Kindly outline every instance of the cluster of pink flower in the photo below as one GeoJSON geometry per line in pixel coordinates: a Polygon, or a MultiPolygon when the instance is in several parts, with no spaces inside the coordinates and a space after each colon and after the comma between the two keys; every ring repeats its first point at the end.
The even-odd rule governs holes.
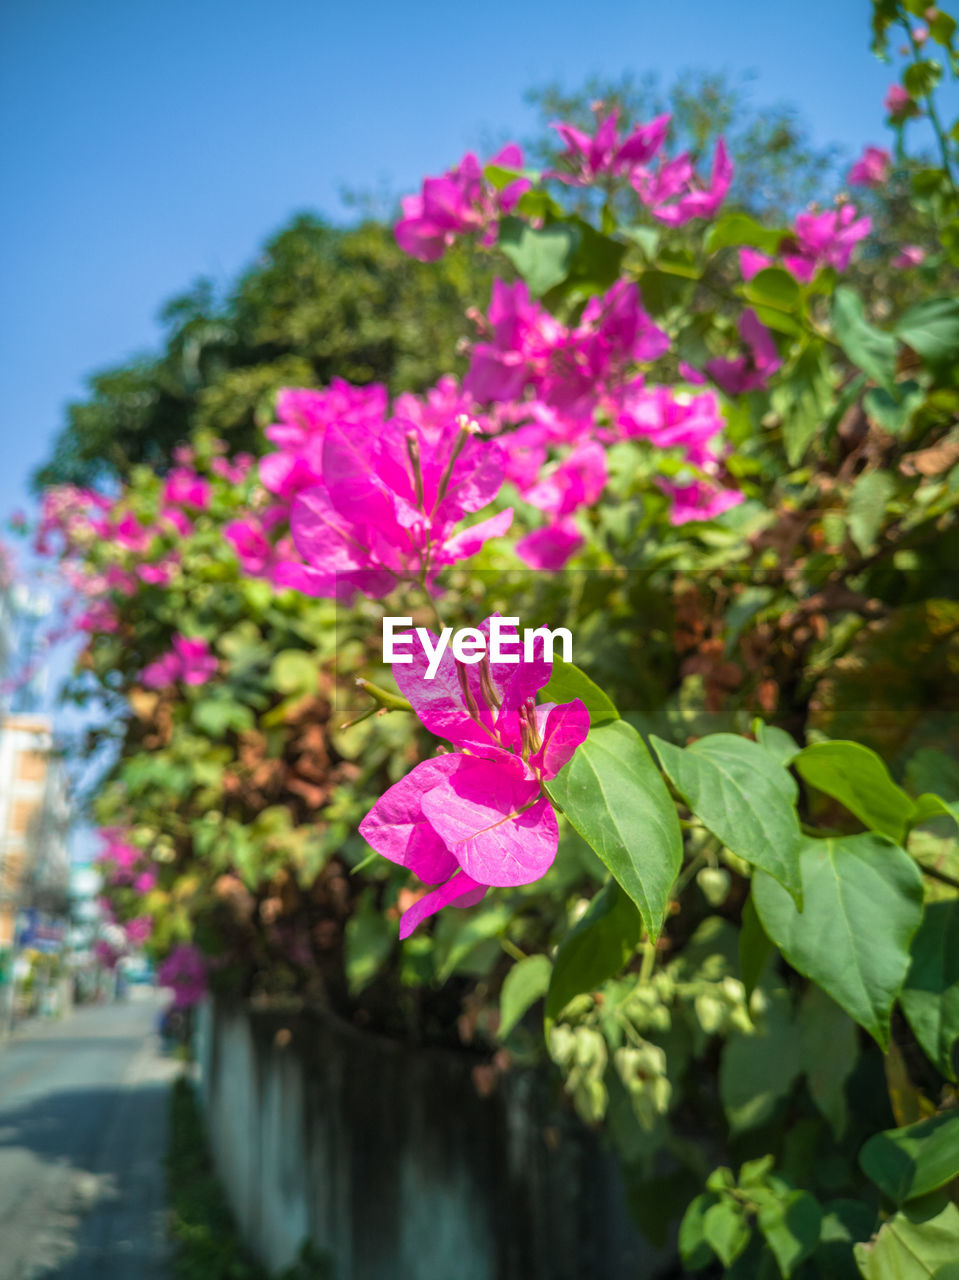
{"type": "MultiPolygon", "coordinates": [[[[489,888],[523,885],[541,878],[553,863],[558,845],[557,817],[541,786],[566,764],[589,731],[589,716],[582,702],[535,704],[535,695],[549,680],[552,668],[544,656],[518,663],[492,662],[485,655],[479,664],[461,664],[447,649],[432,680],[426,678],[427,663],[421,648],[411,663],[393,668],[399,687],[426,728],[458,749],[418,765],[378,800],[359,826],[360,832],[372,847],[388,859],[413,871],[424,884],[441,886],[417,900],[403,915],[399,935],[405,939],[420,923],[446,906],[467,907],[479,901],[489,888]]],[[[477,630],[489,638],[489,618],[477,630]]]]}
{"type": "MultiPolygon", "coordinates": [[[[483,244],[493,243],[496,236],[496,225],[500,216],[512,212],[531,183],[519,176],[500,191],[485,180],[482,166],[474,153],[467,153],[459,164],[440,177],[425,178],[420,195],[406,196],[401,203],[403,216],[396,226],[396,239],[403,251],[423,261],[434,261],[440,258],[459,235],[480,232],[483,244]]],[[[518,171],[523,165],[522,149],[510,143],[489,160],[487,165],[518,171]]]]}
{"type": "Polygon", "coordinates": [[[457,523],[488,505],[499,491],[505,474],[505,456],[497,443],[481,438],[477,424],[467,414],[442,412],[436,403],[407,396],[397,399],[398,416],[386,417],[387,399],[382,387],[355,388],[338,381],[327,391],[288,390],[277,399],[280,421],[266,432],[281,451],[263,458],[259,476],[275,501],[224,529],[247,573],[318,596],[349,599],[358,591],[379,598],[401,581],[432,582],[438,570],[476,553],[488,538],[505,533],[513,519],[511,509],[456,532],[457,523]]]}
{"type": "Polygon", "coordinates": [[[94,860],[103,867],[107,882],[111,887],[126,886],[141,894],[149,893],[156,885],[158,878],[145,852],[129,842],[128,832],[121,828],[102,828],[99,833],[103,846],[94,860]]]}
{"type": "Polygon", "coordinates": [[[144,668],[140,678],[144,687],[154,690],[162,690],[178,682],[192,686],[199,686],[208,682],[217,672],[219,665],[217,658],[211,653],[208,642],[202,637],[189,638],[177,632],[172,638],[172,649],[144,668]]]}
{"type": "MultiPolygon", "coordinates": [[[[35,550],[42,555],[60,558],[63,578],[72,591],[65,603],[69,620],[64,629],[100,634],[115,630],[118,624],[113,594],[131,596],[141,583],[163,587],[173,582],[181,559],[176,543],[192,533],[196,516],[208,508],[211,497],[211,483],[192,468],[193,452],[187,446],[175,451],[176,467],[165,477],[155,518],[145,525],[128,507],[125,492],[113,498],[89,489],[67,484],[45,489],[35,537],[35,550]],[[87,556],[90,546],[98,541],[111,547],[117,557],[102,570],[92,571],[87,556]]],[[[230,460],[220,457],[213,459],[212,469],[228,478],[241,479],[252,464],[253,458],[230,460]]]]}
{"type": "Polygon", "coordinates": [[[190,944],[179,944],[173,947],[158,969],[157,977],[161,986],[172,989],[174,995],[173,1008],[185,1008],[198,1004],[207,992],[207,965],[201,950],[190,944]]]}
{"type": "MultiPolygon", "coordinates": [[[[619,112],[598,103],[593,105],[597,124],[592,135],[568,123],[553,123],[566,148],[560,158],[565,167],[544,172],[540,177],[578,186],[590,185],[605,177],[625,176],[651,214],[666,225],[680,226],[696,218],[712,218],[728,193],[734,171],[723,139],[717,141],[709,183],[699,177],[689,153],[669,158],[663,152],[672,117],[663,114],[621,138],[618,129],[619,112]]],[[[396,226],[396,241],[405,252],[424,261],[436,261],[460,235],[479,232],[484,245],[495,241],[497,219],[514,210],[531,183],[522,175],[523,159],[521,147],[510,143],[487,163],[515,177],[501,189],[487,180],[478,159],[472,152],[441,176],[424,178],[420,195],[407,196],[402,202],[403,217],[396,226]]]]}

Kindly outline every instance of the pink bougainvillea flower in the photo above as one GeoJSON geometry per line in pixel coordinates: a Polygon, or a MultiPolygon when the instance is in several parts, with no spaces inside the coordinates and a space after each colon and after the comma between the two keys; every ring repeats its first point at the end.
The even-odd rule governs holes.
{"type": "Polygon", "coordinates": [[[133,946],[142,946],[152,936],[153,928],[153,921],[151,917],[145,915],[132,918],[123,925],[124,931],[128,942],[133,946]]]}
{"type": "Polygon", "coordinates": [[[525,501],[550,515],[566,516],[585,506],[593,506],[598,499],[608,479],[605,450],[594,440],[577,446],[562,460],[524,493],[525,501]]]}
{"type": "Polygon", "coordinates": [[[741,316],[738,327],[741,338],[748,348],[748,352],[736,358],[715,358],[707,362],[706,370],[718,385],[731,397],[765,387],[770,377],[781,367],[782,361],[772,336],[752,310],[745,310],[741,316]]]}
{"type": "Polygon", "coordinates": [[[218,670],[218,660],[210,651],[208,643],[204,638],[189,638],[177,633],[172,637],[172,649],[144,669],[140,677],[141,683],[147,688],[158,690],[166,688],[178,681],[193,686],[197,686],[207,683],[218,670]]]}
{"type": "Polygon", "coordinates": [[[187,506],[200,510],[205,509],[210,503],[211,487],[208,481],[187,467],[181,466],[172,470],[166,478],[163,490],[163,503],[177,506],[187,506]]]}
{"type": "Polygon", "coordinates": [[[735,173],[724,139],[720,138],[716,144],[708,187],[696,176],[692,162],[687,154],[663,161],[656,172],[642,165],[635,167],[629,179],[643,203],[657,219],[671,226],[680,226],[695,218],[707,219],[713,217],[728,194],[735,173]]]}
{"type": "Polygon", "coordinates": [[[656,483],[671,499],[670,523],[680,525],[690,522],[712,519],[743,501],[743,494],[737,490],[721,487],[706,480],[698,480],[685,484],[676,483],[660,477],[656,483]]]}
{"type": "Polygon", "coordinates": [[[871,219],[867,216],[857,218],[855,206],[847,203],[836,209],[817,214],[811,210],[798,215],[794,223],[795,243],[783,252],[783,264],[800,282],[809,283],[822,266],[831,266],[838,271],[844,271],[848,267],[855,245],[869,234],[872,224],[871,219]]]}
{"type": "Polygon", "coordinates": [[[860,185],[870,187],[880,187],[888,180],[891,169],[892,158],[888,150],[874,146],[866,146],[860,158],[851,166],[846,180],[852,185],[860,185]]]}
{"type": "Polygon", "coordinates": [[[441,568],[475,553],[490,537],[503,535],[512,521],[512,510],[501,512],[476,525],[454,532],[457,522],[489,505],[500,489],[504,475],[504,456],[499,444],[479,438],[475,423],[463,417],[436,426],[393,418],[376,431],[333,425],[324,434],[321,461],[322,483],[299,494],[292,507],[291,532],[312,594],[340,599],[358,590],[374,597],[384,595],[402,579],[430,583],[441,568]]]}
{"type": "MultiPolygon", "coordinates": [[[[495,222],[501,214],[510,212],[530,185],[528,180],[520,177],[499,191],[484,179],[483,168],[475,154],[469,152],[458,164],[440,177],[429,177],[424,180],[420,194],[404,197],[401,202],[403,217],[395,226],[395,239],[403,251],[423,261],[436,261],[442,256],[459,235],[481,231],[483,243],[491,243],[495,236],[495,222]]],[[[508,144],[486,163],[510,170],[522,169],[523,151],[515,144],[508,144]]]]}
{"type": "Polygon", "coordinates": [[[120,546],[126,550],[136,553],[142,553],[149,545],[154,535],[152,530],[143,528],[134,516],[130,513],[125,513],[112,529],[112,538],[120,546]]]}
{"type": "Polygon", "coordinates": [[[672,116],[665,114],[635,128],[620,142],[617,128],[619,113],[617,107],[604,115],[604,104],[598,103],[592,106],[596,117],[596,131],[591,135],[568,123],[554,122],[549,126],[556,130],[566,147],[561,157],[569,166],[570,171],[552,172],[548,175],[573,185],[589,185],[602,175],[617,175],[649,162],[663,146],[672,116]]]}
{"type": "Polygon", "coordinates": [[[184,684],[197,686],[207,683],[218,671],[218,660],[211,652],[207,641],[201,637],[189,638],[177,633],[172,638],[173,651],[180,661],[180,678],[184,684]]]}
{"type": "Polygon", "coordinates": [[[738,252],[740,270],[744,280],[749,281],[761,270],[774,265],[773,259],[759,251],[749,247],[741,247],[738,252]]]}
{"type": "Polygon", "coordinates": [[[207,967],[202,954],[195,946],[188,944],[177,944],[158,968],[157,976],[160,985],[172,989],[174,996],[173,1007],[184,1008],[197,1004],[204,998],[207,988],[207,967]]]}
{"type": "Polygon", "coordinates": [[[890,119],[895,123],[899,123],[912,116],[919,114],[919,108],[909,91],[902,84],[894,83],[888,90],[883,100],[883,105],[890,119]]]}
{"type": "Polygon", "coordinates": [[[645,312],[637,285],[619,280],[601,298],[593,297],[585,307],[579,324],[570,330],[530,299],[526,284],[520,280],[511,286],[496,280],[483,341],[474,345],[464,389],[481,402],[519,399],[528,388],[547,405],[574,416],[592,409],[598,397],[614,393],[635,363],[656,360],[669,346],[669,338],[645,312]]]}
{"type": "Polygon", "coordinates": [[[94,955],[101,966],[112,971],[116,966],[122,954],[105,939],[95,939],[92,948],[94,955]]]}
{"type": "Polygon", "coordinates": [[[563,567],[577,550],[583,545],[584,539],[572,517],[567,516],[555,520],[545,526],[533,530],[518,541],[514,549],[521,560],[533,569],[550,572],[555,572],[563,567]]]}
{"type": "Polygon", "coordinates": [[[141,872],[134,878],[132,886],[137,893],[144,894],[151,892],[156,887],[157,881],[157,872],[151,868],[141,872]]]}
{"type": "Polygon", "coordinates": [[[912,245],[902,245],[896,257],[892,259],[891,265],[898,269],[907,269],[921,265],[926,256],[925,250],[920,246],[912,245]]]}
{"type": "Polygon", "coordinates": [[[161,690],[167,688],[176,682],[180,674],[180,665],[178,657],[174,653],[169,652],[145,667],[140,676],[140,681],[146,689],[161,690]]]}
{"type": "Polygon", "coordinates": [[[688,383],[695,385],[703,385],[706,381],[706,377],[701,371],[684,361],[679,361],[678,370],[681,378],[688,383]]]}
{"type": "MultiPolygon", "coordinates": [[[[360,825],[360,833],[374,849],[392,861],[409,868],[426,884],[440,886],[403,915],[399,936],[406,937],[423,920],[447,905],[464,906],[475,904],[490,886],[507,887],[530,883],[545,874],[556,856],[558,831],[555,814],[540,785],[566,764],[589,730],[589,716],[580,700],[565,704],[535,704],[535,693],[549,681],[551,665],[542,654],[528,662],[491,661],[486,654],[478,664],[460,663],[446,650],[432,679],[426,679],[427,662],[422,649],[413,648],[413,662],[393,666],[398,685],[425,726],[459,750],[420,764],[377,801],[360,825]]],[[[490,618],[477,629],[489,638],[490,618]]]]}

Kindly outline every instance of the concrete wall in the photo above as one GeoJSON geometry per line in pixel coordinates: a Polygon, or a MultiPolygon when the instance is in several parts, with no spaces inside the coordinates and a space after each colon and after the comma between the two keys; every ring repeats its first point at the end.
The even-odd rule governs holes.
{"type": "Polygon", "coordinates": [[[530,1072],[510,1072],[490,1098],[478,1097],[465,1055],[429,1050],[417,1051],[326,1017],[295,1018],[209,1003],[199,1012],[197,1042],[202,1097],[214,1159],[242,1232],[256,1255],[273,1271],[293,1263],[304,1239],[330,1261],[330,1280],[652,1280],[668,1261],[648,1248],[630,1224],[614,1162],[582,1127],[551,1105],[542,1081],[530,1072]]]}

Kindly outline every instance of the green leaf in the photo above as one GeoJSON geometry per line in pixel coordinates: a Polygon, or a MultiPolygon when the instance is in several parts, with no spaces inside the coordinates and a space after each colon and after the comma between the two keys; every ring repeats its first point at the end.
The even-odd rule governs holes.
{"type": "Polygon", "coordinates": [[[512,918],[512,912],[504,902],[495,901],[484,904],[468,913],[456,911],[442,913],[435,933],[437,976],[441,982],[449,978],[480,944],[497,938],[504,933],[512,918]]]}
{"type": "Polygon", "coordinates": [[[499,246],[526,282],[532,295],[541,296],[551,288],[566,280],[580,238],[578,230],[566,223],[552,223],[538,229],[518,217],[510,215],[501,220],[499,230],[499,246]]]}
{"type": "Polygon", "coordinates": [[[497,1033],[498,1038],[505,1039],[535,1002],[546,993],[550,983],[552,965],[547,956],[539,954],[528,956],[514,964],[504,980],[500,998],[500,1021],[497,1033]]]}
{"type": "Polygon", "coordinates": [[[895,329],[897,336],[931,366],[953,363],[959,358],[959,301],[955,298],[937,298],[912,306],[899,320],[895,329]]]}
{"type": "Polygon", "coordinates": [[[887,472],[876,470],[862,473],[854,482],[848,502],[847,519],[850,535],[857,548],[865,555],[874,549],[877,536],[882,526],[888,502],[895,492],[895,480],[887,472]]]}
{"type": "Polygon", "coordinates": [[[819,985],[886,1049],[889,1045],[891,1012],[909,966],[909,947],[921,919],[923,891],[920,870],[906,852],[880,834],[867,833],[834,839],[805,839],[799,854],[803,889],[803,912],[773,878],[760,871],[753,876],[752,896],[765,931],[793,967],[819,985]]]}
{"type": "Polygon", "coordinates": [[[776,1259],[782,1276],[789,1280],[796,1268],[814,1252],[819,1241],[822,1222],[822,1211],[816,1199],[808,1192],[795,1190],[787,1193],[782,1198],[765,1202],[759,1210],[758,1225],[776,1259]]]}
{"type": "Polygon", "coordinates": [[[897,1213],[884,1224],[872,1242],[854,1245],[856,1261],[865,1280],[925,1280],[936,1275],[941,1268],[954,1262],[959,1251],[959,1209],[951,1202],[942,1203],[930,1204],[919,1203],[897,1213]]]}
{"type": "Polygon", "coordinates": [[[697,1270],[702,1269],[711,1262],[714,1255],[705,1237],[704,1218],[706,1211],[717,1203],[717,1197],[710,1193],[702,1193],[694,1198],[687,1208],[679,1227],[678,1244],[681,1259],[686,1269],[697,1270]]]}
{"type": "Polygon", "coordinates": [[[619,713],[608,695],[601,689],[576,665],[557,658],[553,661],[551,679],[541,692],[544,701],[551,701],[560,704],[579,698],[589,711],[590,724],[594,726],[619,718],[619,713]]]}
{"type": "Polygon", "coordinates": [[[744,285],[745,297],[752,303],[788,313],[793,313],[799,308],[801,297],[800,286],[794,277],[782,267],[771,266],[762,269],[744,285]]]}
{"type": "Polygon", "coordinates": [[[736,735],[721,733],[702,738],[684,750],[651,736],[652,743],[668,776],[695,816],[736,855],[771,874],[801,901],[801,890],[797,859],[801,833],[795,809],[797,786],[789,774],[762,746],[736,735]]]}
{"type": "Polygon", "coordinates": [[[682,860],[682,838],[675,806],[638,732],[625,721],[615,720],[593,727],[569,763],[546,786],[548,793],[639,909],[645,928],[654,939],[660,932],[674,882],[682,860]]]}
{"type": "Polygon", "coordinates": [[[942,68],[940,63],[931,59],[924,59],[907,66],[903,74],[903,84],[912,96],[918,98],[931,93],[939,82],[942,75],[942,68]]]}
{"type": "Polygon", "coordinates": [[[789,765],[800,750],[799,746],[789,733],[782,729],[775,726],[768,725],[757,717],[752,724],[752,731],[758,743],[776,759],[778,763],[785,767],[789,765]]]}
{"type": "Polygon", "coordinates": [[[744,213],[729,213],[724,215],[714,223],[707,234],[705,244],[706,252],[712,254],[725,247],[752,247],[768,255],[773,255],[777,253],[780,243],[789,233],[784,230],[765,227],[744,213]]]}
{"type": "Polygon", "coordinates": [[[307,694],[315,691],[318,679],[316,660],[304,650],[288,649],[276,654],[271,667],[270,676],[273,686],[280,692],[286,694],[307,694]]]}
{"type": "Polygon", "coordinates": [[[879,1187],[883,1194],[898,1205],[923,1196],[947,1184],[959,1175],[959,1112],[952,1111],[937,1115],[908,1126],[876,1134],[867,1141],[860,1152],[859,1163],[866,1176],[879,1187]]]}
{"type": "Polygon", "coordinates": [[[351,995],[355,996],[369,984],[380,970],[392,951],[396,941],[394,928],[376,904],[374,894],[368,890],[363,894],[359,907],[349,919],[345,927],[344,962],[348,988],[351,995]]]}
{"type": "Polygon", "coordinates": [[[751,1233],[743,1207],[731,1199],[724,1198],[706,1210],[703,1216],[703,1231],[704,1237],[724,1266],[729,1267],[748,1245],[751,1233]]]}
{"type": "Polygon", "coordinates": [[[826,359],[824,344],[816,343],[807,347],[796,362],[792,370],[772,392],[772,408],[783,417],[782,431],[787,461],[792,468],[800,464],[809,446],[827,420],[834,401],[834,395],[830,375],[830,365],[826,359]]]}
{"type": "Polygon", "coordinates": [[[840,802],[868,828],[886,835],[899,844],[903,841],[915,811],[915,803],[891,778],[884,762],[875,752],[857,742],[836,740],[816,743],[807,747],[796,756],[793,763],[802,778],[809,784],[840,802]]]}
{"type": "Polygon", "coordinates": [[[735,1033],[730,1036],[723,1049],[719,1078],[720,1099],[734,1135],[764,1124],[773,1116],[777,1103],[787,1095],[801,1071],[799,1032],[792,1018],[788,995],[783,991],[764,992],[765,1008],[755,1034],[735,1033]]]}
{"type": "Polygon", "coordinates": [[[640,937],[640,920],[635,906],[612,879],[594,897],[583,917],[561,942],[556,954],[546,998],[546,1020],[551,1023],[575,995],[593,991],[624,968],[634,953],[640,937]]]}
{"type": "Polygon", "coordinates": [[[900,998],[901,1007],[912,1030],[927,1056],[950,1081],[957,1082],[955,1047],[959,1037],[959,898],[927,904],[922,922],[912,944],[912,962],[900,998]]]}
{"type": "Polygon", "coordinates": [[[915,410],[925,401],[925,391],[916,383],[911,381],[898,384],[897,391],[898,398],[893,396],[882,387],[875,387],[868,390],[863,398],[863,406],[868,415],[874,419],[884,430],[896,435],[904,432],[909,425],[915,410]]]}
{"type": "Polygon", "coordinates": [[[191,720],[196,727],[211,738],[220,739],[229,731],[240,733],[252,727],[254,722],[253,713],[249,707],[230,698],[222,688],[196,700],[191,709],[191,720]]]}
{"type": "Polygon", "coordinates": [[[849,286],[838,286],[833,299],[831,317],[834,334],[841,347],[852,363],[895,396],[895,369],[897,346],[895,337],[876,328],[866,319],[862,300],[849,286]]]}
{"type": "Polygon", "coordinates": [[[808,1090],[815,1104],[830,1126],[837,1140],[843,1136],[848,1118],[845,1088],[859,1058],[859,1044],[856,1026],[846,1013],[817,986],[811,984],[804,994],[800,1006],[798,1022],[800,1037],[800,1065],[806,1076],[808,1090]]]}
{"type": "Polygon", "coordinates": [[[738,945],[741,976],[748,998],[752,994],[758,983],[773,945],[765,933],[750,895],[746,901],[743,911],[738,945]]]}

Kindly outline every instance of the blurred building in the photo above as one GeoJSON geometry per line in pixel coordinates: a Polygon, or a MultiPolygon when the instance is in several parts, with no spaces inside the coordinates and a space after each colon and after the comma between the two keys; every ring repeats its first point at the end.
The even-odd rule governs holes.
{"type": "Polygon", "coordinates": [[[12,713],[0,718],[0,951],[12,948],[18,940],[18,920],[21,933],[27,931],[48,949],[55,938],[65,936],[69,904],[70,866],[67,844],[70,806],[66,774],[62,761],[53,753],[52,723],[47,716],[12,713]]]}

